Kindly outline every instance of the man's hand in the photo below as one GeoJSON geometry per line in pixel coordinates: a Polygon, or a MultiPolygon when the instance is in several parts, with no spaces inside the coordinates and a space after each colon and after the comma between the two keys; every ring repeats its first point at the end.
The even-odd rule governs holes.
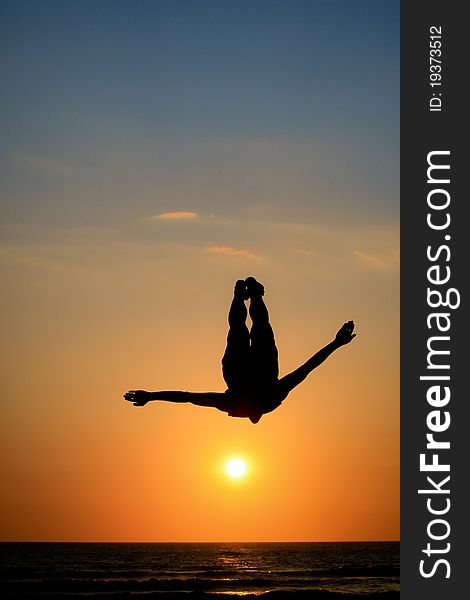
{"type": "Polygon", "coordinates": [[[146,405],[151,399],[151,393],[143,390],[131,390],[124,394],[124,399],[133,403],[133,405],[141,407],[146,405]]]}
{"type": "Polygon", "coordinates": [[[335,338],[335,342],[340,346],[350,343],[355,336],[357,335],[353,333],[354,327],[354,322],[351,320],[344,324],[337,333],[335,338]]]}

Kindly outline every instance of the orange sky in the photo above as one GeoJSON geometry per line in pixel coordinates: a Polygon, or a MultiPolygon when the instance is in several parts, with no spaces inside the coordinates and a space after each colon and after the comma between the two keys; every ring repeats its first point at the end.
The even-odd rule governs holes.
{"type": "MultiPolygon", "coordinates": [[[[13,266],[6,295],[6,336],[10,341],[4,365],[3,453],[2,538],[6,540],[329,540],[398,539],[398,294],[396,262],[379,266],[353,254],[355,239],[346,240],[346,231],[340,239],[352,248],[343,270],[299,256],[277,261],[175,249],[162,259],[160,246],[124,249],[108,240],[99,253],[87,234],[82,242],[69,240],[49,249],[43,263],[24,257],[13,266]],[[226,314],[235,278],[253,273],[266,284],[266,299],[279,346],[281,374],[291,370],[329,341],[345,319],[354,318],[358,337],[327,360],[274,413],[264,416],[258,426],[211,409],[155,402],[137,409],[120,398],[127,389],[224,390],[219,364],[226,336],[226,314]],[[234,454],[246,459],[250,470],[243,480],[232,482],[223,471],[223,462],[234,454]]],[[[333,248],[323,250],[334,264],[333,248]]]]}

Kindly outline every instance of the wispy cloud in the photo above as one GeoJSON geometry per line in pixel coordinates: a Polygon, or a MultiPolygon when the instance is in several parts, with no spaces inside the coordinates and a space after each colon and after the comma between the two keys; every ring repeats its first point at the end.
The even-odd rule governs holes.
{"type": "Polygon", "coordinates": [[[192,211],[180,210],[176,211],[161,212],[148,218],[150,220],[179,220],[196,219],[198,218],[198,214],[192,211]]]}
{"type": "Polygon", "coordinates": [[[72,166],[63,160],[53,156],[38,154],[28,154],[19,153],[11,155],[11,159],[16,163],[46,175],[55,176],[59,175],[62,176],[72,174],[73,170],[72,166]]]}
{"type": "Polygon", "coordinates": [[[27,246],[11,247],[7,245],[0,245],[0,264],[3,263],[19,267],[24,267],[37,270],[59,273],[64,273],[68,272],[69,268],[58,256],[54,256],[50,249],[44,246],[27,246]]]}
{"type": "Polygon", "coordinates": [[[383,269],[389,268],[393,266],[397,263],[398,259],[398,251],[391,251],[388,253],[382,253],[372,254],[364,252],[360,250],[355,250],[354,255],[361,261],[367,263],[367,264],[376,268],[383,269]]]}
{"type": "Polygon", "coordinates": [[[292,254],[296,256],[308,256],[306,257],[318,256],[318,252],[309,249],[303,248],[299,248],[292,251],[292,254]]]}
{"type": "Polygon", "coordinates": [[[257,260],[260,258],[255,254],[246,249],[223,245],[218,245],[208,244],[207,251],[212,254],[216,254],[234,257],[239,257],[244,258],[248,260],[257,260]]]}

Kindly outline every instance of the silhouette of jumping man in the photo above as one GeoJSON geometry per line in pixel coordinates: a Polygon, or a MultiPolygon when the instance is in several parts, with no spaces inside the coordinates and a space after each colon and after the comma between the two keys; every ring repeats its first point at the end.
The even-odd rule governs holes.
{"type": "Polygon", "coordinates": [[[199,406],[216,408],[232,417],[249,418],[252,423],[258,423],[263,414],[271,412],[280,406],[289,393],[297,386],[317,367],[321,364],[338,348],[351,342],[355,335],[353,321],[349,321],[340,328],[333,340],[294,371],[279,379],[278,353],[267,309],[263,300],[264,286],[251,276],[244,280],[238,280],[235,285],[233,298],[228,315],[229,327],[226,350],[222,359],[223,376],[228,388],[225,392],[146,391],[142,390],[131,390],[124,395],[125,399],[140,407],[154,400],[193,404],[199,406]],[[251,332],[246,326],[247,310],[244,302],[250,300],[249,312],[252,322],[251,332]]]}

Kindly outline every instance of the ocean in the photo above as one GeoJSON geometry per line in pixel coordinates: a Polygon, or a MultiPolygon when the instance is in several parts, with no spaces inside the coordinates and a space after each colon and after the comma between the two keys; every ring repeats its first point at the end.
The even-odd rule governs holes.
{"type": "Polygon", "coordinates": [[[359,598],[364,600],[381,599],[399,599],[399,542],[309,543],[11,543],[0,543],[0,590],[2,598],[97,599],[106,600],[112,598],[119,600],[130,598],[145,600],[155,598],[214,598],[218,600],[229,597],[242,596],[246,598],[319,598],[336,599],[359,598]]]}

